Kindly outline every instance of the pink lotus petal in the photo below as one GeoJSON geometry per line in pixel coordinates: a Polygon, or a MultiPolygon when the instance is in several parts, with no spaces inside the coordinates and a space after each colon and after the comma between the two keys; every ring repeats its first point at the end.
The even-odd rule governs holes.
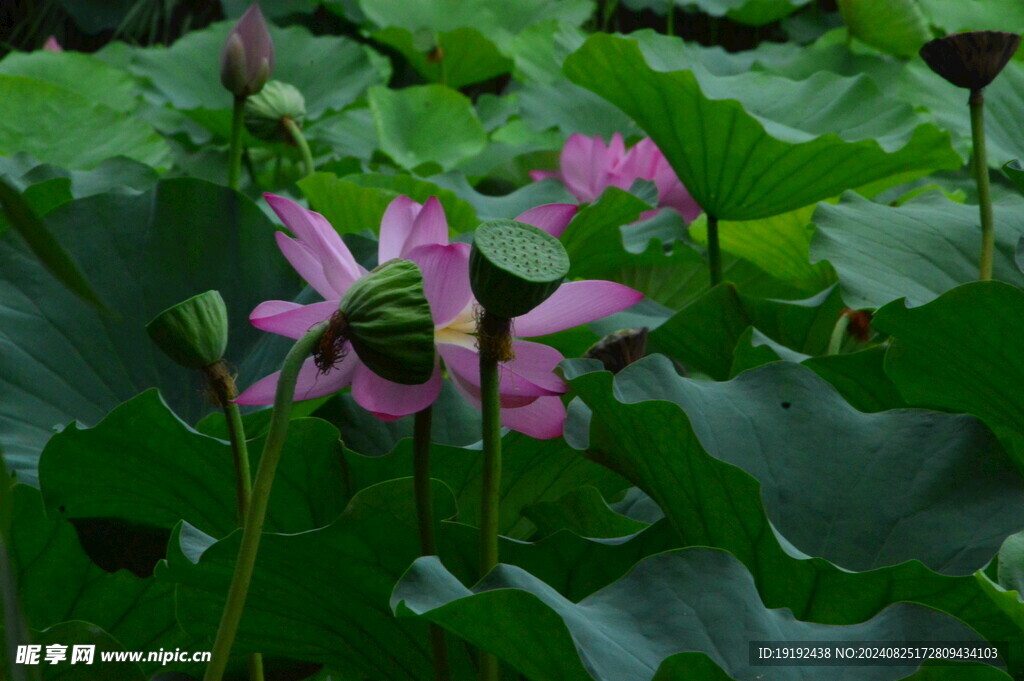
{"type": "Polygon", "coordinates": [[[225,42],[221,55],[221,79],[225,87],[237,95],[249,95],[257,93],[269,78],[274,68],[275,54],[271,37],[266,23],[257,3],[253,3],[231,30],[225,42]]]}
{"type": "Polygon", "coordinates": [[[607,167],[607,150],[600,136],[590,138],[580,134],[573,134],[568,138],[561,155],[561,173],[567,189],[581,202],[593,201],[599,195],[602,188],[599,183],[601,171],[607,167]]]}
{"type": "Polygon", "coordinates": [[[289,199],[271,194],[264,194],[265,199],[282,221],[298,238],[302,242],[311,249],[312,253],[321,263],[324,278],[333,289],[336,296],[344,292],[352,283],[367,272],[356,261],[338,233],[321,214],[303,208],[289,199]]]}
{"type": "Polygon", "coordinates": [[[501,421],[504,426],[539,440],[553,439],[559,437],[563,434],[563,427],[566,416],[566,410],[560,398],[551,396],[549,397],[540,397],[531,403],[523,407],[501,410],[501,421]]]}
{"type": "Polygon", "coordinates": [[[449,231],[443,206],[437,198],[432,196],[426,201],[413,224],[412,231],[403,247],[402,252],[403,257],[410,251],[418,246],[429,244],[436,244],[447,245],[449,231]]]}
{"type": "MultiPolygon", "coordinates": [[[[449,374],[452,384],[463,397],[465,399],[478,410],[481,410],[480,387],[458,374],[449,370],[449,374]]],[[[500,405],[502,409],[509,408],[519,408],[528,405],[540,397],[509,396],[499,394],[500,405]]]]}
{"type": "MultiPolygon", "coordinates": [[[[514,359],[499,366],[499,390],[503,407],[520,406],[539,396],[563,394],[567,389],[563,380],[553,373],[553,369],[564,358],[556,349],[541,344],[518,340],[513,342],[514,359]]],[[[438,343],[438,351],[444,359],[450,373],[462,381],[464,389],[479,397],[479,352],[462,346],[446,343],[438,343]]]]}
{"type": "MultiPolygon", "coordinates": [[[[349,351],[339,365],[325,374],[321,374],[312,357],[306,359],[299,372],[294,395],[294,401],[307,400],[332,394],[349,385],[356,370],[362,363],[348,345],[349,351]]],[[[273,404],[280,372],[276,372],[261,379],[245,390],[234,402],[243,405],[262,405],[273,404]]]]}
{"type": "Polygon", "coordinates": [[[514,220],[535,226],[541,229],[556,238],[560,237],[578,210],[578,206],[571,204],[545,204],[528,210],[516,217],[514,220]]]}
{"type": "Polygon", "coordinates": [[[516,336],[529,337],[551,334],[599,319],[627,308],[639,302],[643,297],[642,293],[618,283],[598,280],[588,280],[564,283],[550,298],[530,312],[513,320],[513,332],[516,336]]]}
{"type": "Polygon", "coordinates": [[[443,328],[454,320],[472,300],[472,293],[469,275],[469,257],[471,246],[462,242],[448,245],[428,244],[419,246],[406,253],[406,258],[416,263],[420,268],[423,276],[425,296],[430,304],[434,323],[437,328],[443,328]]]}
{"type": "Polygon", "coordinates": [[[64,51],[62,47],[58,41],[55,36],[52,35],[47,38],[42,48],[44,51],[57,52],[62,52],[64,51]]]}
{"type": "Polygon", "coordinates": [[[378,258],[380,263],[402,256],[403,248],[412,231],[414,221],[423,206],[402,194],[390,202],[382,218],[379,236],[378,258]]]}
{"type": "Polygon", "coordinates": [[[275,240],[281,252],[298,274],[323,297],[327,299],[340,298],[344,291],[338,289],[327,279],[322,262],[310,246],[300,240],[289,237],[284,232],[278,231],[275,235],[275,240]]]}
{"type": "Polygon", "coordinates": [[[256,328],[297,340],[303,336],[314,325],[329,318],[338,308],[338,299],[305,305],[301,305],[284,301],[267,301],[257,306],[250,315],[249,320],[256,328]]]}
{"type": "Polygon", "coordinates": [[[392,382],[382,378],[363,365],[356,371],[352,384],[352,396],[358,404],[381,420],[388,421],[418,412],[433,404],[439,395],[442,387],[442,375],[439,361],[435,366],[434,373],[428,381],[419,385],[404,385],[392,382]]]}

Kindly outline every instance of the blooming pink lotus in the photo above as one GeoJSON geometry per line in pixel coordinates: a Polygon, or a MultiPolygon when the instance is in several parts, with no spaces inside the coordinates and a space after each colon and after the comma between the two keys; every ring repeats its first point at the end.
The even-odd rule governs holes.
{"type": "MultiPolygon", "coordinates": [[[[425,294],[431,306],[438,354],[456,388],[473,404],[480,407],[479,361],[475,335],[475,303],[469,282],[469,244],[449,243],[446,217],[440,202],[433,196],[422,205],[402,195],[391,202],[382,219],[378,255],[380,263],[396,257],[415,261],[423,274],[425,294]]],[[[343,293],[367,271],[358,264],[340,237],[324,217],[283,197],[266,194],[267,202],[297,238],[277,232],[277,245],[298,273],[327,300],[307,305],[274,300],[260,304],[250,315],[251,323],[262,330],[297,339],[316,323],[326,319],[336,310],[343,293]]],[[[503,425],[543,440],[561,435],[566,410],[558,396],[566,392],[566,385],[552,370],[564,357],[550,346],[517,338],[514,342],[515,359],[502,364],[499,385],[503,425]]],[[[439,360],[431,379],[421,385],[401,385],[381,378],[368,369],[347,344],[348,354],[338,368],[321,375],[310,357],[299,372],[295,399],[309,399],[334,393],[351,384],[355,401],[382,420],[393,420],[422,410],[436,401],[442,387],[442,366],[439,360]]],[[[577,281],[564,284],[551,298],[529,313],[512,321],[516,337],[541,336],[570,328],[617,312],[641,300],[642,293],[608,281],[577,281]]],[[[576,205],[551,204],[532,209],[515,218],[558,236],[575,213],[576,205]]],[[[273,373],[249,387],[236,401],[241,404],[271,404],[279,375],[273,373]]]]}
{"type": "Polygon", "coordinates": [[[627,191],[636,179],[653,181],[658,189],[658,205],[676,210],[689,223],[703,211],[690,195],[664,156],[651,139],[645,138],[627,151],[621,135],[616,132],[607,146],[600,135],[589,137],[579,134],[571,134],[562,151],[560,161],[560,171],[531,171],[531,178],[535,181],[552,178],[562,181],[570,192],[581,202],[591,202],[597,199],[607,187],[613,186],[627,191]]]}

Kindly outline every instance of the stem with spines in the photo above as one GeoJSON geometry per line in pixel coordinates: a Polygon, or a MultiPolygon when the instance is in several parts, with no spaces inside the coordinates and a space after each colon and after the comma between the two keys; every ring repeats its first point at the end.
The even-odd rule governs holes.
{"type": "Polygon", "coordinates": [[[315,349],[329,322],[324,321],[315,325],[296,342],[286,357],[279,375],[270,427],[259,464],[251,499],[243,528],[243,533],[233,576],[213,647],[211,659],[204,676],[204,681],[222,681],[241,618],[253,574],[273,481],[287,433],[298,373],[304,361],[315,349]]]}

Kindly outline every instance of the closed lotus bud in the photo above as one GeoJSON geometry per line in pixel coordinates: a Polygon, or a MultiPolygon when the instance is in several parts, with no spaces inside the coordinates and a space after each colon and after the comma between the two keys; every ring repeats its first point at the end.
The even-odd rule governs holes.
{"type": "Polygon", "coordinates": [[[496,220],[482,225],[476,230],[470,258],[470,272],[471,286],[476,299],[488,314],[507,319],[523,315],[538,306],[555,292],[569,271],[569,258],[563,246],[558,240],[537,227],[510,220],[496,220]]]}
{"type": "Polygon", "coordinates": [[[244,97],[258,93],[270,78],[274,65],[274,47],[266,23],[257,4],[253,4],[245,13],[231,30],[222,50],[221,59],[221,80],[224,87],[236,96],[244,97]]]}
{"type": "Polygon", "coordinates": [[[405,260],[391,260],[379,266],[355,282],[346,292],[315,357],[318,367],[325,372],[336,359],[338,350],[346,340],[350,341],[360,360],[372,371],[384,379],[406,385],[424,384],[433,375],[435,364],[434,325],[429,303],[425,297],[422,274],[415,263],[405,260]]]}
{"type": "Polygon", "coordinates": [[[201,369],[220,361],[227,347],[228,333],[228,318],[225,304],[219,292],[211,290],[170,307],[156,316],[146,327],[149,336],[162,351],[178,364],[191,369],[201,369]]]}
{"type": "Polygon", "coordinates": [[[954,34],[928,42],[920,49],[920,55],[933,71],[955,86],[975,90],[983,89],[996,78],[1017,50],[1021,40],[1020,35],[998,31],[976,31],[954,34]]]}
{"type": "Polygon", "coordinates": [[[246,128],[254,137],[267,141],[288,142],[292,141],[292,137],[283,124],[283,119],[290,118],[301,127],[306,114],[305,100],[301,92],[291,84],[273,80],[267,83],[261,92],[246,99],[244,110],[244,123],[246,128]]]}

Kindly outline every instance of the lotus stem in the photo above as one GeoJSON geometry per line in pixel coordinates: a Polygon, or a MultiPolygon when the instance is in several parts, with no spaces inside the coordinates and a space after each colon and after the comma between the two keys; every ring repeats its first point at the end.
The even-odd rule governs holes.
{"type": "Polygon", "coordinates": [[[304,361],[315,349],[329,322],[325,321],[315,325],[295,343],[285,359],[279,376],[270,426],[256,476],[234,572],[220,623],[214,643],[210,663],[205,672],[204,681],[222,681],[241,618],[253,574],[273,481],[287,433],[298,373],[304,361]]]}
{"type": "Polygon", "coordinates": [[[310,176],[314,171],[314,161],[308,144],[298,124],[290,117],[287,116],[282,119],[282,123],[288,131],[293,140],[300,150],[302,156],[304,168],[304,176],[310,176]]]}
{"type": "MultiPolygon", "coordinates": [[[[506,345],[510,335],[510,320],[484,312],[480,319],[478,337],[488,340],[480,343],[480,367],[482,418],[483,462],[480,523],[480,574],[481,578],[499,563],[499,546],[498,539],[502,454],[499,385],[499,358],[495,350],[506,345]]],[[[481,652],[479,669],[481,681],[499,681],[498,661],[492,654],[481,652]]]]}
{"type": "Polygon", "coordinates": [[[232,117],[232,123],[229,152],[228,185],[231,189],[238,190],[240,177],[242,151],[241,136],[243,125],[243,117],[246,97],[237,95],[234,98],[232,117]]]}
{"type": "Polygon", "coordinates": [[[837,321],[832,332],[828,346],[827,353],[829,355],[839,354],[850,323],[850,316],[844,308],[837,321]]]}
{"type": "Polygon", "coordinates": [[[977,186],[982,235],[982,243],[979,267],[979,279],[985,281],[992,280],[994,246],[995,240],[994,219],[991,199],[984,120],[984,101],[983,88],[976,88],[971,90],[969,101],[972,133],[974,170],[977,186]]]}
{"type": "Polygon", "coordinates": [[[718,226],[718,218],[710,213],[707,216],[707,230],[708,252],[710,275],[710,284],[712,288],[722,282],[722,268],[718,226]]]}
{"type": "MultiPolygon", "coordinates": [[[[414,457],[414,493],[418,519],[421,556],[437,555],[433,520],[433,504],[430,473],[430,458],[432,415],[432,407],[429,406],[415,414],[413,443],[414,457]]],[[[435,681],[447,681],[451,678],[446,639],[443,629],[432,622],[429,626],[435,681]]]]}

